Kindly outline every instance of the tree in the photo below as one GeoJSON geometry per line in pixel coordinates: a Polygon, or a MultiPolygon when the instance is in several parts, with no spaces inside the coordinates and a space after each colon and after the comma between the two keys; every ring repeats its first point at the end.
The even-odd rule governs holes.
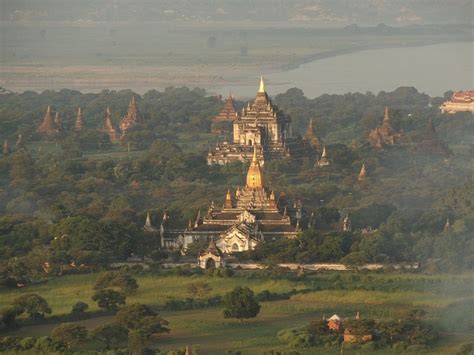
{"type": "Polygon", "coordinates": [[[208,283],[202,282],[195,282],[188,285],[187,288],[188,293],[198,298],[202,298],[206,295],[210,293],[212,290],[208,283]]]}
{"type": "Polygon", "coordinates": [[[14,306],[3,309],[0,313],[1,315],[1,319],[6,328],[12,328],[16,326],[16,319],[17,315],[21,313],[18,307],[14,306]]]}
{"type": "Polygon", "coordinates": [[[126,300],[126,296],[122,293],[111,289],[103,289],[95,292],[95,293],[92,297],[92,301],[97,301],[99,307],[105,309],[109,311],[113,311],[117,310],[118,306],[125,304],[126,300]]]}
{"type": "Polygon", "coordinates": [[[225,307],[224,314],[224,318],[238,318],[242,323],[243,319],[252,318],[256,317],[260,311],[261,307],[257,301],[252,290],[247,287],[236,287],[235,289],[228,293],[224,295],[223,302],[225,307]]]}
{"type": "Polygon", "coordinates": [[[123,293],[128,294],[132,293],[138,289],[138,285],[136,280],[124,271],[110,271],[100,275],[96,281],[94,288],[96,290],[102,289],[110,287],[119,287],[123,293]]]}
{"type": "Polygon", "coordinates": [[[27,294],[16,298],[13,302],[13,306],[16,307],[19,313],[17,314],[21,314],[25,312],[30,316],[28,317],[35,320],[44,318],[45,314],[51,314],[52,311],[47,302],[44,298],[36,294],[27,294]]]}
{"type": "Polygon", "coordinates": [[[114,348],[119,348],[120,343],[125,342],[128,336],[128,330],[124,327],[118,324],[114,323],[106,323],[95,328],[91,333],[91,337],[105,344],[107,350],[114,348]]]}
{"type": "Polygon", "coordinates": [[[148,306],[141,304],[133,304],[135,305],[124,306],[117,312],[116,319],[118,324],[129,329],[129,349],[134,353],[140,353],[145,347],[148,340],[153,335],[171,331],[165,326],[169,324],[148,306]]]}
{"type": "Polygon", "coordinates": [[[59,326],[53,329],[52,333],[52,337],[66,344],[69,349],[73,346],[77,345],[87,339],[88,333],[87,329],[83,326],[75,323],[64,323],[59,326]]]}

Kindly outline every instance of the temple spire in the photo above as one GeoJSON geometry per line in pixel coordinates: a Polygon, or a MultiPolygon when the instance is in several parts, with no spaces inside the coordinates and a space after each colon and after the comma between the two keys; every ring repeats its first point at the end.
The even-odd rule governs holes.
{"type": "Polygon", "coordinates": [[[390,120],[389,111],[389,107],[387,106],[385,106],[384,113],[384,122],[389,122],[390,120]]]}
{"type": "Polygon", "coordinates": [[[364,162],[363,164],[360,171],[357,179],[358,181],[362,181],[365,180],[365,179],[367,175],[365,164],[364,162]]]}
{"type": "Polygon", "coordinates": [[[10,151],[9,144],[8,145],[8,140],[5,140],[3,144],[2,151],[4,156],[5,156],[9,155],[10,151]]]}
{"type": "Polygon", "coordinates": [[[224,207],[227,208],[232,208],[232,198],[231,193],[229,188],[226,194],[225,202],[224,207]]]}
{"type": "Polygon", "coordinates": [[[259,88],[258,92],[260,93],[264,93],[265,91],[265,85],[264,81],[263,76],[262,77],[261,75],[259,88]]]}
{"type": "Polygon", "coordinates": [[[82,112],[81,107],[78,107],[75,124],[75,129],[76,131],[80,131],[83,127],[84,125],[84,121],[82,112]]]}
{"type": "Polygon", "coordinates": [[[246,180],[247,188],[254,189],[259,189],[263,188],[263,176],[261,170],[260,164],[258,160],[257,153],[257,148],[255,144],[254,146],[254,150],[252,160],[249,167],[246,180]]]}

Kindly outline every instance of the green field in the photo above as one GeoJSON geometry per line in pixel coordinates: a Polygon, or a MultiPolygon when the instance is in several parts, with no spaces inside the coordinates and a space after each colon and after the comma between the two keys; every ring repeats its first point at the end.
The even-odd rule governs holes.
{"type": "MultiPolygon", "coordinates": [[[[303,293],[298,293],[288,300],[263,302],[261,312],[257,318],[240,324],[237,320],[224,319],[221,308],[214,308],[179,311],[165,311],[160,314],[170,322],[171,333],[157,337],[153,347],[163,349],[179,349],[187,345],[197,347],[205,354],[220,354],[227,349],[241,350],[245,354],[262,353],[265,349],[288,350],[284,344],[280,344],[275,334],[281,329],[302,326],[313,320],[336,313],[343,317],[352,317],[358,310],[363,317],[378,319],[396,319],[412,308],[422,308],[428,311],[429,318],[444,335],[436,345],[431,353],[442,354],[454,353],[458,346],[462,343],[474,340],[469,323],[473,317],[472,274],[432,276],[405,274],[390,275],[378,274],[346,274],[326,273],[307,276],[300,280],[275,279],[256,277],[249,272],[230,278],[223,278],[207,276],[167,276],[141,275],[136,277],[140,287],[137,292],[127,298],[127,303],[143,303],[157,307],[172,299],[192,297],[187,290],[188,284],[203,280],[213,288],[208,296],[221,295],[238,285],[250,287],[257,293],[263,290],[274,292],[287,292],[292,289],[310,289],[303,293]]],[[[69,313],[73,304],[79,301],[89,303],[91,311],[98,310],[90,299],[93,292],[92,287],[98,274],[66,276],[49,280],[45,283],[18,290],[0,289],[0,308],[7,307],[15,297],[27,293],[37,293],[48,301],[55,316],[69,313]]],[[[48,336],[57,323],[22,327],[6,334],[22,336],[48,336]]],[[[99,316],[81,322],[91,330],[98,325],[112,320],[113,316],[99,316]]],[[[318,353],[331,354],[331,350],[313,348],[300,353],[318,353]]],[[[88,347],[95,348],[92,342],[88,347]]]]}

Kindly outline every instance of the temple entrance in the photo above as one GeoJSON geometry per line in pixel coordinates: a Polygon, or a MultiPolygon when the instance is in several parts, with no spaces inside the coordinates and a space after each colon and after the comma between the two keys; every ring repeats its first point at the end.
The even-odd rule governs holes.
{"type": "Polygon", "coordinates": [[[236,244],[238,243],[234,243],[232,246],[232,251],[234,252],[238,252],[239,250],[239,246],[236,244]]]}
{"type": "Polygon", "coordinates": [[[216,268],[216,264],[214,259],[210,258],[206,261],[206,269],[211,269],[216,268]]]}

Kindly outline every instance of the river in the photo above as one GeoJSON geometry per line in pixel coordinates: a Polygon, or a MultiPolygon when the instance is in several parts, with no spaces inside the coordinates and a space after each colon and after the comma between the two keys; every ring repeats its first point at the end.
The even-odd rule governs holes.
{"type": "MultiPolygon", "coordinates": [[[[434,45],[368,50],[316,60],[287,71],[271,73],[266,76],[267,90],[270,95],[281,93],[292,87],[297,87],[303,90],[306,96],[312,98],[326,93],[331,94],[342,94],[350,92],[368,92],[391,91],[401,86],[412,86],[423,92],[432,96],[442,96],[447,90],[461,90],[474,88],[473,42],[455,42],[434,45]]],[[[227,95],[229,88],[237,98],[253,95],[258,83],[258,77],[254,86],[232,86],[226,89],[218,88],[208,88],[212,91],[217,91],[227,95]]]]}

